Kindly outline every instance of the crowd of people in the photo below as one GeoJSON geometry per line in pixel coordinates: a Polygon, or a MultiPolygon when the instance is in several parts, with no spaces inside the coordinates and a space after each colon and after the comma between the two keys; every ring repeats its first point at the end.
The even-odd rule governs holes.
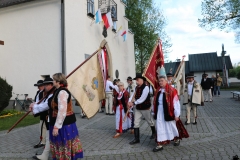
{"type": "MultiPolygon", "coordinates": [[[[115,115],[116,123],[116,133],[112,138],[117,138],[127,131],[134,135],[134,139],[128,143],[131,145],[140,143],[140,124],[143,119],[147,122],[151,129],[150,139],[155,139],[157,145],[153,148],[153,152],[157,152],[162,150],[164,145],[169,144],[172,140],[174,146],[179,146],[181,138],[188,138],[189,136],[185,128],[180,119],[181,110],[180,99],[180,95],[176,89],[176,83],[174,83],[172,72],[165,75],[160,75],[158,78],[159,88],[155,89],[141,74],[137,74],[135,78],[128,77],[127,82],[128,86],[125,87],[123,82],[116,78],[112,83],[109,76],[106,82],[105,93],[106,91],[105,108],[105,115],[115,115]]],[[[68,90],[66,78],[63,73],[57,73],[52,76],[53,78],[47,77],[44,81],[40,80],[34,86],[39,87],[35,98],[35,102],[30,105],[29,110],[32,111],[34,116],[40,116],[40,142],[34,148],[45,146],[42,154],[33,156],[33,158],[43,160],[48,159],[50,151],[54,160],[63,159],[72,159],[83,158],[83,151],[76,124],[76,118],[73,109],[71,94],[68,90]]],[[[191,124],[191,110],[193,113],[192,125],[197,125],[197,106],[204,105],[204,102],[213,101],[212,96],[218,94],[220,97],[220,88],[222,80],[218,73],[216,77],[208,78],[208,74],[203,74],[201,83],[196,82],[194,75],[190,73],[186,77],[186,84],[183,88],[183,105],[186,105],[186,118],[185,125],[191,124]]],[[[104,112],[101,107],[101,101],[100,103],[99,112],[104,112]]]]}

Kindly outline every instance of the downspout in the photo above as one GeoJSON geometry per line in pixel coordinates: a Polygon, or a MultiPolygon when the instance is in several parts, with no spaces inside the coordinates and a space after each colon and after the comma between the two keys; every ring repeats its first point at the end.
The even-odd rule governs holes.
{"type": "Polygon", "coordinates": [[[65,9],[64,0],[61,0],[61,42],[62,58],[62,73],[66,75],[66,55],[65,40],[65,9]]]}

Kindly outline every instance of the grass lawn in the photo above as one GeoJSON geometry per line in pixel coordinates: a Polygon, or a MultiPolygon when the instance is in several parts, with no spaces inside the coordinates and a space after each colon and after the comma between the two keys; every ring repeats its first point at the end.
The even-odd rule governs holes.
{"type": "MultiPolygon", "coordinates": [[[[2,118],[0,120],[0,131],[5,130],[7,130],[19,120],[24,114],[18,114],[20,115],[15,115],[10,117],[2,118]]],[[[29,115],[25,117],[15,128],[27,126],[39,123],[39,117],[36,117],[36,119],[33,115],[29,115]]]]}

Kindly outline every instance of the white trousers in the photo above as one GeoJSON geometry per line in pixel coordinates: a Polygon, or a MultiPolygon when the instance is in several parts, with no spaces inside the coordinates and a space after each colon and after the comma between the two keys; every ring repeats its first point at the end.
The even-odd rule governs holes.
{"type": "Polygon", "coordinates": [[[207,90],[203,90],[204,96],[205,101],[211,101],[212,100],[212,96],[211,89],[207,90]]]}
{"type": "Polygon", "coordinates": [[[40,134],[41,136],[41,129],[42,131],[42,142],[40,143],[45,144],[46,144],[46,130],[47,132],[46,128],[46,124],[44,123],[42,127],[43,120],[40,120],[39,128],[40,134]]]}
{"type": "Polygon", "coordinates": [[[195,122],[195,121],[197,117],[197,106],[194,104],[188,103],[187,105],[186,103],[187,117],[187,123],[190,123],[190,116],[191,108],[193,110],[194,120],[193,122],[195,122]]]}
{"type": "Polygon", "coordinates": [[[37,156],[38,159],[43,160],[48,160],[50,149],[49,134],[49,130],[47,130],[46,133],[46,144],[42,154],[37,156]]]}
{"type": "Polygon", "coordinates": [[[105,106],[105,112],[108,113],[112,114],[113,112],[112,106],[113,104],[113,93],[109,92],[110,93],[106,93],[105,106]]]}
{"type": "Polygon", "coordinates": [[[146,110],[139,110],[135,108],[134,112],[135,116],[134,123],[134,128],[138,128],[140,127],[140,123],[142,119],[142,115],[144,117],[147,122],[148,122],[149,126],[154,126],[154,121],[152,116],[151,113],[150,109],[146,110]]]}

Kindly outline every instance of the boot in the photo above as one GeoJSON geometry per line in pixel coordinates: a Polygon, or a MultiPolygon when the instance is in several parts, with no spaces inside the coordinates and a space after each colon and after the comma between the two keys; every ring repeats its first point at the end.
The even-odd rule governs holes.
{"type": "Polygon", "coordinates": [[[139,132],[139,128],[134,128],[134,133],[135,139],[130,142],[129,144],[132,145],[139,143],[140,143],[139,135],[140,133],[139,132]]]}
{"type": "Polygon", "coordinates": [[[150,137],[150,139],[154,139],[155,137],[155,126],[151,126],[152,134],[150,137]]]}

